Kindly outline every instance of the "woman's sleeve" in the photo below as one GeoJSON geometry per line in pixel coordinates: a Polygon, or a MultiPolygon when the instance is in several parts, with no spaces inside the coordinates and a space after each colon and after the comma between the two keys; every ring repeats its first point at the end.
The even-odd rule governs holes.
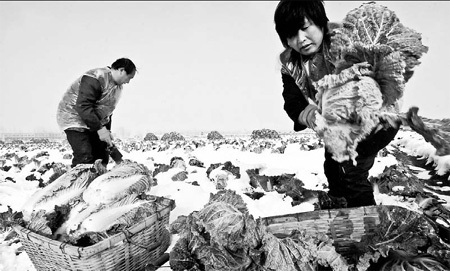
{"type": "Polygon", "coordinates": [[[96,102],[100,99],[101,95],[101,87],[100,82],[96,79],[92,77],[84,75],[81,79],[79,92],[75,107],[77,112],[89,128],[93,131],[99,130],[102,126],[100,120],[95,111],[96,102]]]}
{"type": "Polygon", "coordinates": [[[286,74],[282,73],[283,91],[282,95],[284,99],[284,109],[288,115],[294,122],[294,130],[299,131],[303,130],[307,128],[307,126],[299,123],[298,119],[300,114],[308,105],[307,101],[301,92],[299,88],[292,77],[286,74]]]}

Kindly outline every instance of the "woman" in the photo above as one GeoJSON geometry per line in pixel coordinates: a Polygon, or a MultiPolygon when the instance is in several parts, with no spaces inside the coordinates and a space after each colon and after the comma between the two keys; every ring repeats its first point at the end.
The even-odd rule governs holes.
{"type": "MultiPolygon", "coordinates": [[[[315,97],[317,92],[314,88],[312,82],[317,81],[326,75],[334,72],[335,68],[329,55],[330,37],[329,27],[337,26],[329,23],[322,1],[297,1],[281,0],[277,6],[274,17],[276,30],[283,45],[286,49],[280,54],[281,68],[283,87],[284,109],[294,123],[294,131],[300,131],[308,128],[315,129],[315,114],[320,112],[315,97]]],[[[378,151],[385,147],[395,136],[398,131],[398,126],[384,128],[376,127],[363,141],[359,142],[356,150],[358,154],[355,165],[350,161],[338,162],[332,159],[332,155],[325,145],[325,153],[324,172],[327,178],[329,186],[328,195],[335,205],[331,207],[353,207],[375,205],[372,184],[368,181],[369,171],[372,167],[378,151]]]]}

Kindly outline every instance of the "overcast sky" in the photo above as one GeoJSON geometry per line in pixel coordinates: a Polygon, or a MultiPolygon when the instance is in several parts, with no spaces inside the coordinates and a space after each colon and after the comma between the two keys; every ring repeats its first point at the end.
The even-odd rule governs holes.
{"type": "MultiPolygon", "coordinates": [[[[148,132],[154,133],[196,131],[242,132],[265,128],[291,132],[293,126],[283,109],[282,87],[278,55],[283,49],[274,28],[273,16],[277,1],[197,1],[136,1],[103,1],[99,2],[85,1],[69,2],[57,1],[7,2],[0,0],[0,132],[59,132],[55,115],[58,103],[68,86],[79,76],[89,69],[111,65],[117,58],[127,57],[133,60],[138,69],[138,75],[126,86],[113,117],[113,132],[137,134],[148,132]]],[[[393,10],[404,25],[422,33],[423,43],[430,48],[405,89],[403,111],[414,105],[419,107],[419,115],[441,119],[450,117],[450,99],[448,63],[450,63],[448,26],[450,22],[450,2],[444,1],[392,1],[380,3],[393,10]]],[[[342,20],[347,12],[361,5],[363,1],[324,1],[330,21],[342,20]]]]}

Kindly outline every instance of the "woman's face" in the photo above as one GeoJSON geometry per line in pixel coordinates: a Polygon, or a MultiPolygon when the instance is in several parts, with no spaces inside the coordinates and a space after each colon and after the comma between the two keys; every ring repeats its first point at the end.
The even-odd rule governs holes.
{"type": "Polygon", "coordinates": [[[288,46],[302,55],[311,55],[315,53],[319,50],[323,40],[323,30],[305,17],[305,20],[303,28],[299,29],[296,35],[287,39],[288,46]]]}

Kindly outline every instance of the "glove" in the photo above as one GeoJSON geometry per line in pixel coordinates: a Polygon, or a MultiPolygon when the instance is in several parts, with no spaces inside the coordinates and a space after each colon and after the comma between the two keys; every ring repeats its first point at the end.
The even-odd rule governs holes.
{"type": "Polygon", "coordinates": [[[100,140],[106,142],[108,146],[112,146],[112,138],[111,133],[106,127],[102,127],[101,129],[97,131],[100,140]]]}
{"type": "Polygon", "coordinates": [[[309,128],[314,129],[316,126],[316,112],[320,110],[319,109],[316,104],[309,104],[300,114],[298,119],[299,123],[305,125],[309,128]]]}

